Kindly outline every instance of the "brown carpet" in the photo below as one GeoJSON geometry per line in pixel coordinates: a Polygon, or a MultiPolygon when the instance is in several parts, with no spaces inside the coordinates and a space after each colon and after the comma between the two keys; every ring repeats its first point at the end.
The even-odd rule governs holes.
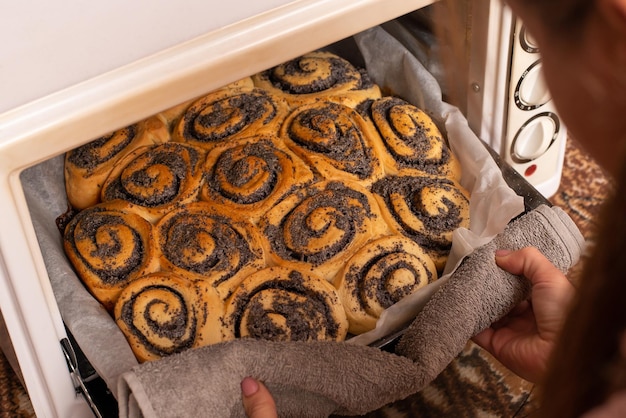
{"type": "Polygon", "coordinates": [[[33,409],[27,394],[11,367],[3,353],[0,350],[0,418],[26,418],[35,417],[33,409]]]}
{"type": "MultiPolygon", "coordinates": [[[[421,392],[369,415],[367,417],[456,417],[460,418],[481,417],[529,417],[534,410],[533,385],[519,378],[500,365],[488,354],[470,341],[464,350],[444,371],[440,376],[421,392]]],[[[612,189],[612,183],[594,161],[580,149],[575,141],[570,139],[568,142],[561,186],[551,201],[568,212],[590,243],[594,242],[598,212],[603,202],[612,189]]],[[[31,417],[35,416],[27,394],[4,356],[0,351],[0,418],[31,417]]],[[[579,279],[580,267],[584,262],[584,258],[570,273],[570,278],[575,282],[579,279]]]]}

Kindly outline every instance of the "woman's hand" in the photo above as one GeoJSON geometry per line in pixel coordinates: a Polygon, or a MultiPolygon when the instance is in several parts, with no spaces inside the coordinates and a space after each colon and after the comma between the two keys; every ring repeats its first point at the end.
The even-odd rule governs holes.
{"type": "Polygon", "coordinates": [[[540,381],[545,372],[548,359],[564,322],[575,291],[573,286],[561,272],[535,248],[528,247],[518,251],[498,250],[496,254],[496,264],[512,274],[523,276],[530,280],[532,287],[530,300],[522,302],[504,318],[478,334],[472,340],[489,352],[504,365],[521,377],[532,382],[540,381]]]}
{"type": "Polygon", "coordinates": [[[260,382],[250,377],[246,377],[241,382],[242,399],[245,412],[248,418],[277,418],[277,412],[275,403],[268,389],[260,382]]]}

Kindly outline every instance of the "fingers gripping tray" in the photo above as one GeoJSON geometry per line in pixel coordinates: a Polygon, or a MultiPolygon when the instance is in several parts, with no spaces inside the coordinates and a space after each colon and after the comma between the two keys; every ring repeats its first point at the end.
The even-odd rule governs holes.
{"type": "MultiPolygon", "coordinates": [[[[14,339],[15,350],[23,354],[19,366],[30,375],[48,374],[37,378],[42,382],[53,382],[68,373],[65,362],[51,361],[56,367],[36,367],[47,358],[63,356],[63,345],[50,343],[62,340],[68,328],[96,372],[106,383],[113,396],[118,398],[117,385],[120,375],[137,365],[137,361],[122,333],[106,311],[85,289],[68,262],[63,250],[55,219],[67,210],[63,174],[63,157],[59,155],[29,168],[10,178],[8,188],[24,193],[24,201],[15,202],[16,212],[13,216],[20,221],[3,227],[3,258],[21,258],[24,250],[37,262],[25,262],[17,270],[14,263],[3,262],[3,276],[13,278],[19,275],[36,279],[32,286],[43,290],[34,292],[20,286],[3,286],[2,308],[18,312],[26,305],[30,313],[41,310],[41,314],[21,314],[18,320],[28,337],[14,339]],[[8,243],[8,236],[20,237],[13,248],[8,243]]],[[[354,40],[364,64],[375,82],[428,112],[445,131],[451,146],[460,159],[463,170],[462,182],[472,193],[470,204],[471,228],[455,232],[452,254],[445,270],[450,271],[467,254],[499,233],[511,219],[524,210],[523,200],[505,183],[501,172],[489,153],[471,131],[459,111],[443,102],[437,82],[401,45],[380,28],[373,28],[355,36],[354,40]],[[381,50],[390,58],[383,63],[376,59],[381,50]]],[[[408,306],[383,317],[376,329],[353,339],[355,343],[369,344],[386,337],[414,315],[438,287],[436,283],[413,297],[408,306]]],[[[53,406],[57,396],[67,399],[75,398],[74,381],[62,378],[54,391],[64,394],[52,394],[45,384],[28,386],[30,394],[53,406]]],[[[75,414],[83,414],[87,410],[82,402],[77,401],[75,414]]]]}

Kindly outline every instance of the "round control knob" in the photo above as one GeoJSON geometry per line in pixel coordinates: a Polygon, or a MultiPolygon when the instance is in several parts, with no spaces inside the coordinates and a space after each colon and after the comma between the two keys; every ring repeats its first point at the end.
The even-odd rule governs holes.
{"type": "Polygon", "coordinates": [[[526,111],[535,109],[550,101],[551,97],[549,90],[542,73],[542,66],[539,60],[530,65],[528,69],[524,71],[518,82],[514,95],[517,107],[526,111]]]}
{"type": "Polygon", "coordinates": [[[532,36],[527,30],[525,26],[522,26],[519,37],[520,43],[523,50],[529,53],[538,53],[539,49],[537,44],[535,40],[532,36]]]}
{"type": "Polygon", "coordinates": [[[511,145],[511,157],[515,163],[525,163],[533,160],[541,156],[547,151],[557,138],[560,128],[559,121],[557,115],[551,112],[545,112],[536,115],[525,123],[518,131],[511,145]]]}

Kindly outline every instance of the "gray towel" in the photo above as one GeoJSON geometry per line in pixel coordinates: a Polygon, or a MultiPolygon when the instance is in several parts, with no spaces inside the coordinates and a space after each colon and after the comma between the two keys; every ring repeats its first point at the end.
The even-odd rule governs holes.
{"type": "Polygon", "coordinates": [[[280,416],[291,417],[324,417],[331,414],[346,415],[362,414],[417,392],[435,378],[463,348],[469,338],[506,314],[509,309],[528,296],[528,283],[501,270],[495,264],[494,253],[497,248],[517,249],[527,246],[536,246],[560,269],[565,272],[578,261],[583,248],[583,238],[572,220],[561,209],[542,206],[514,221],[491,242],[468,256],[418,315],[398,344],[398,354],[391,354],[372,347],[333,342],[302,343],[298,342],[281,343],[264,341],[238,340],[192,350],[157,361],[141,364],[123,375],[118,390],[121,417],[187,417],[191,416],[244,417],[239,383],[246,376],[253,376],[265,381],[275,397],[280,416]]]}
{"type": "Polygon", "coordinates": [[[510,223],[503,233],[495,237],[492,241],[476,250],[465,259],[439,291],[435,293],[407,330],[398,344],[396,352],[422,364],[421,372],[433,377],[438,375],[445,367],[463,348],[469,338],[488,327],[507,313],[517,304],[528,297],[530,288],[529,283],[497,267],[494,256],[496,249],[516,250],[528,246],[536,247],[560,270],[564,273],[577,262],[583,250],[584,239],[573,222],[565,212],[558,207],[550,208],[544,205],[510,223]]]}

